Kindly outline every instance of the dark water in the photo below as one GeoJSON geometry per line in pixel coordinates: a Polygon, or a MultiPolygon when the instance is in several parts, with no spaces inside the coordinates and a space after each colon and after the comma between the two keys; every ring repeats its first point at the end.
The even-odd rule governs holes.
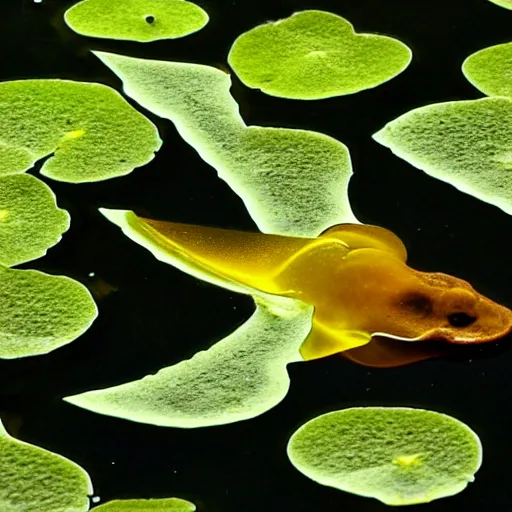
{"type": "MultiPolygon", "coordinates": [[[[225,336],[248,317],[253,309],[250,299],[195,280],[160,262],[125,237],[96,211],[99,206],[129,209],[157,218],[230,228],[256,229],[239,199],[177,134],[171,123],[146,113],[158,126],[165,144],[152,163],[128,176],[100,183],[75,185],[46,181],[58,195],[59,204],[72,214],[72,226],[62,242],[41,259],[21,267],[68,275],[88,285],[95,295],[101,312],[93,327],[77,341],[46,356],[0,362],[0,411],[8,429],[18,438],[65,455],[83,466],[90,474],[101,499],[180,496],[196,503],[200,512],[349,511],[380,511],[388,508],[378,502],[317,485],[297,472],[288,461],[284,450],[289,437],[299,425],[324,412],[358,405],[400,405],[426,408],[450,414],[470,425],[482,438],[485,459],[475,481],[460,495],[421,506],[424,511],[482,510],[512,510],[510,475],[512,418],[509,412],[511,403],[512,336],[492,345],[461,350],[451,359],[429,361],[397,369],[369,370],[336,356],[290,367],[291,390],[282,404],[260,417],[236,424],[196,430],[160,428],[97,415],[61,402],[63,396],[133,380],[189,357],[225,336]]],[[[479,49],[512,39],[512,13],[483,0],[412,1],[408,0],[309,0],[199,0],[212,19],[203,31],[181,40],[141,44],[91,39],[77,36],[64,25],[61,14],[74,2],[45,0],[40,5],[28,0],[2,0],[0,7],[0,80],[53,77],[105,83],[120,90],[119,80],[88,51],[93,48],[141,57],[194,62],[226,68],[226,56],[234,37],[256,25],[309,8],[328,10],[348,18],[358,31],[388,34],[402,40],[414,51],[414,60],[405,73],[377,88],[351,96],[312,102],[296,102],[272,98],[244,88],[234,76],[233,93],[248,124],[304,128],[326,133],[348,144],[356,171],[349,188],[353,209],[360,220],[394,230],[408,245],[411,266],[422,270],[443,271],[468,280],[480,291],[512,307],[512,273],[509,250],[512,219],[502,211],[459,192],[447,184],[431,178],[396,157],[369,137],[388,121],[413,108],[439,101],[477,98],[481,96],[465,79],[459,69],[464,58],[479,49]]]]}

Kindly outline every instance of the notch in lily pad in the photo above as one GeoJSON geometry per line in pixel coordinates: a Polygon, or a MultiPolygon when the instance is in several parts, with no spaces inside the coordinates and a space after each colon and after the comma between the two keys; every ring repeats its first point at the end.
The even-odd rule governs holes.
{"type": "Polygon", "coordinates": [[[105,85],[54,79],[12,81],[0,83],[0,175],[21,173],[32,167],[36,161],[49,157],[44,163],[40,171],[43,175],[59,181],[78,183],[104,180],[125,175],[150,162],[162,143],[156,126],[135,109],[115,90],[105,85]]]}
{"type": "Polygon", "coordinates": [[[362,496],[375,498],[388,505],[411,505],[425,503],[461,492],[472,481],[482,462],[482,447],[477,434],[459,420],[444,414],[420,409],[384,407],[367,407],[346,409],[325,414],[311,420],[297,430],[290,439],[287,450],[291,463],[307,477],[321,484],[362,496]]]}
{"type": "Polygon", "coordinates": [[[335,14],[316,10],[297,12],[291,17],[259,26],[239,36],[233,44],[228,56],[228,62],[241,81],[248,87],[256,88],[269,95],[290,99],[311,100],[351,94],[380,85],[404,71],[411,62],[412,52],[405,44],[391,37],[374,34],[357,34],[350,22],[335,14]]]}
{"type": "Polygon", "coordinates": [[[0,480],[0,504],[3,512],[83,512],[89,511],[89,497],[93,492],[91,480],[86,471],[75,463],[68,459],[39,447],[17,440],[10,436],[0,422],[0,472],[2,476],[0,480]]]}
{"type": "Polygon", "coordinates": [[[126,0],[122,1],[102,0],[83,0],[67,10],[64,17],[67,24],[71,29],[80,34],[91,37],[142,42],[149,42],[166,39],[174,39],[183,37],[201,30],[209,21],[208,15],[200,6],[185,0],[126,0]]]}

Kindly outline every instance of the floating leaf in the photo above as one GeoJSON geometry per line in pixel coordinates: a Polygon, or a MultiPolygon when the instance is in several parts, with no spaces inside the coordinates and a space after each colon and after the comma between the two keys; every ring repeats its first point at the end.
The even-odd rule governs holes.
{"type": "Polygon", "coordinates": [[[102,414],[162,426],[189,428],[226,424],[251,418],[264,413],[276,405],[286,396],[290,381],[286,368],[287,363],[302,360],[299,349],[311,326],[312,308],[291,300],[276,298],[273,304],[269,302],[260,302],[253,316],[233,333],[206,351],[197,353],[193,358],[161,370],[140,380],[101,390],[91,391],[63,399],[80,407],[102,414]]]}
{"type": "Polygon", "coordinates": [[[283,399],[289,387],[289,379],[286,368],[287,363],[302,360],[299,350],[311,327],[312,307],[291,299],[270,295],[223,278],[209,271],[183,254],[166,252],[157,241],[147,234],[132,211],[101,210],[104,215],[122,228],[126,235],[150,251],[157,259],[170,264],[196,277],[238,292],[254,295],[257,305],[256,311],[248,321],[228,337],[220,341],[207,351],[198,353],[191,359],[163,369],[140,380],[101,390],[92,391],[65,398],[70,403],[98,413],[156,425],[189,428],[229,423],[244,420],[260,415],[273,407],[283,399]]]}
{"type": "Polygon", "coordinates": [[[233,333],[206,351],[197,353],[193,358],[163,369],[140,380],[101,390],[92,391],[64,398],[68,402],[97,413],[160,426],[190,428],[225,424],[252,418],[264,413],[276,405],[286,396],[290,383],[286,365],[294,361],[302,361],[299,350],[311,326],[311,308],[291,300],[275,298],[274,304],[260,302],[253,316],[233,333]]]}
{"type": "Polygon", "coordinates": [[[324,414],[306,423],[293,434],[288,445],[288,455],[293,465],[305,475],[318,483],[363,496],[376,498],[388,505],[409,505],[423,503],[460,493],[474,479],[474,475],[481,465],[482,451],[478,436],[465,424],[447,415],[421,409],[369,407],[348,409],[324,414]]]}
{"type": "Polygon", "coordinates": [[[505,96],[512,97],[512,43],[506,43],[483,49],[473,54],[466,59],[462,66],[462,70],[465,76],[475,87],[488,96],[505,96]]]}
{"type": "Polygon", "coordinates": [[[30,175],[14,175],[0,177],[0,265],[12,266],[38,258],[46,254],[47,249],[60,241],[62,233],[68,229],[70,224],[69,214],[64,210],[57,207],[55,195],[47,185],[30,175]]]}
{"type": "Polygon", "coordinates": [[[121,95],[111,88],[98,84],[51,79],[47,80],[25,80],[0,83],[0,174],[14,174],[24,172],[37,161],[53,154],[42,166],[41,173],[56,180],[77,183],[97,181],[125,175],[152,160],[161,143],[156,127],[146,118],[126,102],[121,95]]]}
{"type": "Polygon", "coordinates": [[[512,10],[512,0],[488,0],[495,4],[501,7],[512,10]]]}
{"type": "Polygon", "coordinates": [[[112,2],[111,0],[84,0],[71,7],[65,14],[65,21],[71,29],[82,35],[102,38],[148,42],[164,39],[173,39],[182,37],[198,31],[206,25],[209,19],[207,13],[195,4],[184,0],[125,0],[112,2]]]}
{"type": "Polygon", "coordinates": [[[0,267],[0,349],[0,358],[10,359],[47,353],[73,341],[87,330],[97,316],[97,308],[88,290],[81,284],[67,277],[49,275],[33,270],[17,270],[0,267]]]}
{"type": "Polygon", "coordinates": [[[228,62],[243,83],[248,87],[261,89],[266,94],[285,98],[311,100],[351,94],[377,86],[391,79],[406,69],[412,59],[412,52],[406,45],[393,38],[374,34],[356,34],[351,24],[343,18],[331,13],[315,10],[297,12],[288,18],[256,27],[238,37],[230,50],[228,62]]]}
{"type": "Polygon", "coordinates": [[[177,498],[170,498],[168,499],[154,499],[146,500],[142,499],[130,500],[115,500],[94,508],[92,512],[195,512],[196,508],[195,505],[185,500],[177,498]]]}
{"type": "Polygon", "coordinates": [[[92,484],[88,474],[77,464],[59,455],[27,443],[22,442],[11,437],[0,422],[0,509],[4,512],[82,512],[89,510],[89,502],[88,495],[92,494],[92,484]]]}
{"type": "Polygon", "coordinates": [[[391,122],[372,136],[376,141],[392,150],[395,154],[434,177],[449,183],[464,192],[498,207],[512,215],[512,121],[512,99],[499,97],[475,100],[440,103],[414,109],[391,122]]]}
{"type": "Polygon", "coordinates": [[[98,52],[94,53],[122,79],[126,93],[145,108],[158,115],[174,122],[180,134],[243,200],[252,217],[262,232],[303,236],[315,236],[331,225],[344,222],[357,222],[350,208],[347,190],[352,171],[348,150],[341,142],[317,132],[279,128],[247,127],[240,116],[237,104],[229,93],[231,83],[229,75],[215,68],[194,64],[145,60],[98,52]]]}

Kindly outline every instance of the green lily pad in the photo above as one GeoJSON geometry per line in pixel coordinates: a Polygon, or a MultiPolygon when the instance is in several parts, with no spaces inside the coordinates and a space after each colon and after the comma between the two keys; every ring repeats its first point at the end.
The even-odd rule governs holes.
{"type": "Polygon", "coordinates": [[[302,360],[299,350],[311,327],[312,308],[292,300],[278,297],[273,302],[260,300],[252,317],[234,332],[208,350],[197,353],[193,358],[163,369],[154,375],[149,375],[139,380],[105,389],[91,391],[64,398],[67,402],[97,413],[160,426],[190,428],[225,424],[245,420],[262,414],[278,404],[287,394],[290,381],[286,368],[287,363],[302,360]]]}
{"type": "Polygon", "coordinates": [[[210,272],[185,256],[170,253],[139,225],[132,211],[101,210],[106,217],[120,227],[127,236],[151,252],[156,258],[201,279],[234,291],[252,295],[256,302],[256,312],[241,327],[206,351],[200,352],[190,359],[162,369],[154,375],[147,376],[139,380],[100,390],[95,390],[64,398],[67,402],[98,413],[154,425],[187,428],[210,426],[245,420],[262,414],[276,405],[286,396],[290,381],[286,368],[289,363],[302,360],[299,350],[311,327],[312,307],[295,300],[267,294],[220,277],[210,272]]]}
{"type": "Polygon", "coordinates": [[[368,407],[347,409],[324,414],[306,423],[292,435],[287,450],[291,462],[301,472],[318,483],[358,495],[375,498],[388,505],[409,505],[423,503],[460,493],[474,477],[481,464],[482,450],[478,436],[465,424],[449,416],[427,410],[403,408],[368,407]]]}
{"type": "Polygon", "coordinates": [[[512,10],[512,0],[488,0],[491,2],[501,7],[512,10]]]}
{"type": "Polygon", "coordinates": [[[259,26],[243,34],[236,39],[229,53],[228,62],[242,82],[248,87],[260,89],[269,95],[292,99],[311,100],[351,94],[380,85],[398,75],[408,67],[412,58],[412,52],[406,45],[390,37],[373,34],[356,34],[350,22],[334,14],[316,10],[297,12],[288,18],[259,26]]]}
{"type": "Polygon", "coordinates": [[[22,173],[44,157],[52,156],[42,166],[41,173],[55,180],[77,183],[97,181],[125,175],[152,160],[161,143],[156,127],[146,118],[136,110],[116,91],[104,85],[52,79],[44,80],[25,80],[0,83],[0,175],[22,173]]]}
{"type": "Polygon", "coordinates": [[[94,508],[93,512],[195,512],[196,508],[195,505],[188,501],[177,498],[170,498],[168,499],[153,499],[147,500],[143,499],[127,500],[115,500],[94,508]]]}
{"type": "Polygon", "coordinates": [[[466,59],[462,66],[463,73],[470,83],[482,92],[488,96],[505,96],[512,97],[512,43],[506,43],[483,49],[473,54],[466,59]]]}
{"type": "Polygon", "coordinates": [[[150,111],[173,122],[180,134],[243,200],[252,218],[263,232],[301,236],[315,236],[333,224],[345,222],[358,222],[352,213],[348,199],[348,184],[352,171],[349,152],[344,144],[326,135],[311,131],[280,128],[247,127],[239,114],[238,106],[229,92],[231,81],[229,75],[212,67],[194,64],[145,60],[100,52],[94,53],[122,79],[126,94],[150,111]]]}
{"type": "Polygon", "coordinates": [[[96,306],[88,290],[81,284],[67,277],[50,275],[34,270],[18,270],[0,267],[0,302],[3,306],[0,310],[0,358],[9,359],[45,354],[73,341],[88,329],[98,314],[96,306]]]}
{"type": "Polygon", "coordinates": [[[65,20],[70,28],[81,35],[102,38],[148,42],[164,39],[173,39],[183,37],[201,29],[208,23],[209,17],[205,11],[193,3],[183,0],[126,0],[115,2],[108,0],[84,0],[71,7],[65,14],[65,20]]]}
{"type": "Polygon", "coordinates": [[[91,480],[87,472],[75,463],[61,456],[33,445],[12,438],[0,422],[0,473],[2,477],[0,481],[0,509],[4,512],[85,512],[90,509],[88,496],[93,492],[91,480]]]}
{"type": "Polygon", "coordinates": [[[372,136],[376,141],[389,148],[397,155],[431,176],[449,183],[461,191],[499,207],[507,213],[512,215],[512,121],[512,99],[503,97],[494,97],[475,100],[440,103],[414,109],[391,122],[372,136]]]}
{"type": "Polygon", "coordinates": [[[70,226],[70,216],[66,211],[57,207],[55,195],[47,185],[30,175],[13,175],[0,177],[0,265],[11,266],[36,259],[46,254],[47,249],[57,244],[61,240],[61,236],[70,226]]]}

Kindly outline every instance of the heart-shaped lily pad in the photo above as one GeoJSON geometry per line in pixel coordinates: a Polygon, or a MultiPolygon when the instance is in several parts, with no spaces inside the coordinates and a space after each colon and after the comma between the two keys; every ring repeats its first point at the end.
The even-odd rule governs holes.
{"type": "Polygon", "coordinates": [[[372,136],[376,141],[389,148],[398,156],[430,175],[451,184],[460,190],[500,208],[512,215],[512,99],[501,97],[493,97],[475,100],[440,103],[417,108],[388,123],[385,127],[372,136]]]}
{"type": "Polygon", "coordinates": [[[483,49],[473,54],[466,59],[462,66],[463,73],[470,82],[477,88],[485,94],[489,96],[503,96],[512,97],[512,43],[506,43],[483,49]]]}
{"type": "Polygon", "coordinates": [[[356,34],[350,22],[339,16],[323,11],[312,10],[295,13],[289,18],[259,26],[243,34],[236,39],[229,53],[228,62],[242,82],[249,87],[261,89],[266,94],[285,98],[310,100],[350,94],[377,86],[391,79],[406,69],[412,59],[412,52],[406,45],[390,37],[373,34],[356,34]]]}
{"type": "Polygon", "coordinates": [[[207,13],[198,6],[191,2],[183,0],[124,0],[120,1],[104,0],[84,0],[71,7],[65,14],[65,20],[72,30],[82,35],[93,37],[144,42],[149,42],[164,39],[173,39],[182,37],[198,31],[206,25],[209,19],[207,13]]]}
{"type": "Polygon", "coordinates": [[[186,63],[154,61],[96,52],[97,56],[122,79],[126,93],[148,110],[173,122],[181,135],[218,173],[243,200],[252,217],[262,232],[300,236],[315,236],[333,224],[344,222],[358,222],[352,213],[348,199],[348,184],[352,171],[349,152],[344,144],[323,134],[310,131],[281,128],[247,127],[239,114],[238,106],[229,92],[231,81],[229,75],[212,67],[186,63]]]}
{"type": "Polygon", "coordinates": [[[74,340],[88,329],[98,314],[96,306],[88,290],[81,284],[67,277],[50,275],[34,270],[18,270],[0,267],[0,347],[0,358],[9,359],[44,354],[56,349],[74,340]]]}
{"type": "Polygon", "coordinates": [[[41,173],[56,180],[77,183],[97,181],[125,175],[152,160],[161,143],[156,127],[146,118],[136,110],[115,90],[100,84],[50,79],[46,80],[25,80],[0,83],[0,175],[22,173],[40,159],[52,155],[42,166],[41,173]]]}
{"type": "Polygon", "coordinates": [[[305,475],[318,483],[363,496],[376,498],[388,505],[409,505],[423,503],[460,493],[474,477],[481,464],[482,450],[479,438],[468,426],[452,417],[432,411],[404,408],[367,407],[342,410],[325,414],[311,420],[297,430],[292,436],[288,445],[288,455],[293,465],[305,475]]]}
{"type": "Polygon", "coordinates": [[[115,500],[104,504],[94,508],[92,512],[195,512],[196,508],[193,503],[177,498],[171,498],[167,499],[155,499],[115,500]]]}
{"type": "Polygon", "coordinates": [[[19,441],[11,437],[0,422],[0,511],[7,512],[84,512],[90,509],[88,496],[92,494],[92,485],[89,475],[77,464],[59,455],[33,445],[19,441]]]}
{"type": "Polygon", "coordinates": [[[57,207],[55,195],[47,185],[32,176],[24,174],[0,177],[0,265],[12,266],[38,258],[46,254],[47,249],[60,241],[62,233],[68,229],[70,224],[70,216],[66,211],[57,207]]]}

